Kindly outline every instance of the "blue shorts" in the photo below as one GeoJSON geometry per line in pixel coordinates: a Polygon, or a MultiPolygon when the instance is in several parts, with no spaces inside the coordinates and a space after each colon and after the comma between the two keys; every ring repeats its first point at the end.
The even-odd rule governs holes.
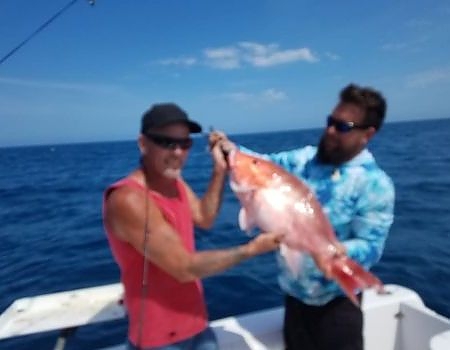
{"type": "Polygon", "coordinates": [[[130,342],[128,340],[128,345],[127,350],[219,350],[216,336],[211,328],[207,327],[205,330],[192,337],[182,341],[173,344],[157,347],[152,347],[140,349],[135,346],[130,342]]]}

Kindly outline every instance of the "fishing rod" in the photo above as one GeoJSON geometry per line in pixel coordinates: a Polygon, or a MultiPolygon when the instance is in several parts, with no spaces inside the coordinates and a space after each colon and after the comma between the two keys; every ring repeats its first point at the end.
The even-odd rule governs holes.
{"type": "MultiPolygon", "coordinates": [[[[79,0],[72,0],[58,11],[46,21],[36,29],[32,33],[0,59],[0,65],[2,64],[26,44],[34,37],[43,30],[55,20],[76,3],[79,0]]],[[[87,0],[90,6],[95,6],[95,0],[87,0]]]]}

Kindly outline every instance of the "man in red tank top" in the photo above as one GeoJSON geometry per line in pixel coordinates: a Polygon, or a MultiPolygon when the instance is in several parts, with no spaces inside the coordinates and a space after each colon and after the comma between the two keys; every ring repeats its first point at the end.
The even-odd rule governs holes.
{"type": "Polygon", "coordinates": [[[260,235],[243,245],[227,249],[196,252],[194,242],[194,227],[211,228],[220,206],[227,166],[219,142],[210,150],[214,163],[209,185],[205,194],[200,200],[180,174],[192,143],[190,133],[202,132],[200,125],[190,119],[184,110],[172,103],[155,104],[142,116],[141,131],[138,141],[142,165],[124,178],[109,187],[105,192],[103,210],[104,225],[113,255],[119,267],[125,292],[124,299],[129,321],[128,337],[130,349],[171,349],[212,350],[219,349],[214,334],[208,326],[208,317],[200,279],[222,271],[235,265],[248,258],[274,250],[278,247],[280,235],[271,233],[260,235]]]}

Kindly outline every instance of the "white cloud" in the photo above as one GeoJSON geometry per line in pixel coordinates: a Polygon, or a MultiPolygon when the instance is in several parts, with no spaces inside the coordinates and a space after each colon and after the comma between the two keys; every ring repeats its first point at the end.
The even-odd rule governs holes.
{"type": "Polygon", "coordinates": [[[197,59],[194,57],[179,57],[177,58],[171,58],[165,59],[158,61],[159,64],[163,65],[167,65],[186,66],[191,66],[196,64],[197,63],[197,59]]]}
{"type": "Polygon", "coordinates": [[[271,88],[256,93],[242,92],[233,92],[222,95],[227,99],[240,103],[252,103],[256,104],[269,103],[274,103],[285,100],[288,98],[286,93],[282,91],[271,88]]]}
{"type": "Polygon", "coordinates": [[[406,83],[407,87],[414,88],[423,88],[433,84],[450,82],[450,67],[444,67],[432,69],[414,74],[406,78],[406,83]]]}
{"type": "Polygon", "coordinates": [[[280,51],[276,51],[276,49],[272,51],[268,50],[264,53],[252,52],[248,52],[243,55],[245,61],[256,67],[265,67],[289,63],[299,61],[316,62],[317,58],[313,55],[309,49],[305,48],[301,48],[299,49],[295,49],[280,51]]]}
{"type": "Polygon", "coordinates": [[[238,53],[239,60],[255,67],[266,67],[289,63],[298,61],[315,62],[319,60],[314,56],[310,49],[306,48],[300,48],[283,50],[279,49],[279,44],[270,44],[266,45],[253,42],[240,42],[234,47],[238,53]]]}
{"type": "Polygon", "coordinates": [[[218,47],[220,48],[209,49],[205,49],[203,53],[206,59],[206,64],[212,67],[220,69],[235,69],[240,67],[239,53],[237,49],[233,47],[218,47]]]}
{"type": "Polygon", "coordinates": [[[237,69],[247,65],[255,67],[267,67],[296,62],[301,61],[312,63],[317,62],[319,59],[310,49],[305,47],[301,48],[281,49],[278,44],[262,44],[254,42],[240,42],[230,46],[211,48],[207,48],[203,50],[201,58],[190,57],[172,58],[161,60],[157,63],[167,65],[180,65],[191,66],[197,64],[204,64],[213,68],[226,70],[237,69]]]}

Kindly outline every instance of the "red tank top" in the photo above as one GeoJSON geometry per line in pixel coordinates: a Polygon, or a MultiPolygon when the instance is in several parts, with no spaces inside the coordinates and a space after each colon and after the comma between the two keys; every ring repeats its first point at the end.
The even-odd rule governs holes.
{"type": "MultiPolygon", "coordinates": [[[[113,255],[120,269],[121,275],[121,281],[125,289],[124,302],[127,310],[129,323],[128,334],[129,339],[133,344],[145,347],[152,347],[170,344],[186,339],[204,330],[207,325],[207,315],[202,286],[200,280],[185,283],[181,283],[149,261],[147,294],[144,299],[144,314],[142,322],[142,344],[138,344],[138,337],[140,322],[142,283],[144,260],[142,255],[128,243],[118,239],[111,229],[104,223],[105,229],[113,255]]],[[[177,184],[179,196],[175,198],[168,198],[148,189],[148,195],[157,205],[165,218],[179,234],[187,250],[191,252],[195,251],[193,222],[189,205],[184,186],[178,179],[177,184]]],[[[144,187],[131,178],[124,178],[111,186],[105,191],[104,200],[115,189],[122,186],[131,186],[146,191],[144,187]]]]}

